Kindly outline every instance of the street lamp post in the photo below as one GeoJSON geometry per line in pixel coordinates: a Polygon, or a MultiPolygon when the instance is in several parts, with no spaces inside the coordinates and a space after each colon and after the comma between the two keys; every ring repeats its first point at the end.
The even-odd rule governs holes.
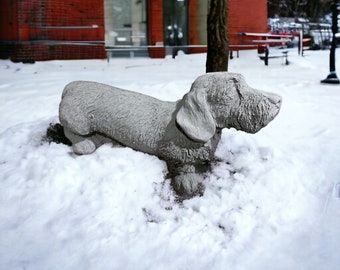
{"type": "Polygon", "coordinates": [[[337,76],[336,71],[335,64],[335,60],[336,40],[336,34],[338,31],[338,12],[339,0],[333,0],[332,7],[331,5],[332,11],[332,31],[333,35],[332,40],[330,52],[330,72],[326,79],[322,80],[321,83],[339,84],[340,82],[340,81],[337,76]]]}

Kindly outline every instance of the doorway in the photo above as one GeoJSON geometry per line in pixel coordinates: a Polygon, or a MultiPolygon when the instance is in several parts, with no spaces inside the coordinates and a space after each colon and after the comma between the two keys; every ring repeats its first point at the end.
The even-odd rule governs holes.
{"type": "Polygon", "coordinates": [[[163,16],[164,38],[164,42],[165,46],[184,46],[188,45],[188,0],[163,0],[163,16]]]}

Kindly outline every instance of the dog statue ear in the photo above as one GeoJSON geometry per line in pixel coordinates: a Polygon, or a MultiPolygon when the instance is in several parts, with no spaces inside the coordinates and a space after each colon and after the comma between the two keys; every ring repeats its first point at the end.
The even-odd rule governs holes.
{"type": "Polygon", "coordinates": [[[206,89],[193,86],[190,92],[183,97],[181,106],[178,111],[176,117],[176,122],[182,130],[188,137],[194,141],[201,142],[207,142],[215,133],[216,129],[216,125],[214,120],[210,111],[210,106],[207,102],[206,97],[206,89]]]}

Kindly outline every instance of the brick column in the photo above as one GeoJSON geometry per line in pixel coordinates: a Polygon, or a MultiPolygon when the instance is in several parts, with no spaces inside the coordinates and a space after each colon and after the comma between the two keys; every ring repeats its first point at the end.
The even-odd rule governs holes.
{"type": "Polygon", "coordinates": [[[165,56],[164,38],[163,25],[163,9],[162,0],[149,0],[148,3],[148,44],[152,46],[159,45],[161,46],[158,48],[149,48],[149,54],[151,58],[164,58],[165,56]]]}

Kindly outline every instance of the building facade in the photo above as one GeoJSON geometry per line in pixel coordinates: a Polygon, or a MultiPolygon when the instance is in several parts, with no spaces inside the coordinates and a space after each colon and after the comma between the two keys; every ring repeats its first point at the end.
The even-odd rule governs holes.
{"type": "MultiPolygon", "coordinates": [[[[0,20],[1,24],[0,39],[0,58],[10,58],[15,61],[31,62],[35,61],[59,59],[100,59],[106,57],[106,49],[111,48],[113,53],[120,55],[132,48],[145,55],[152,57],[164,57],[171,46],[182,46],[187,53],[203,52],[207,43],[206,20],[208,9],[208,0],[1,0],[0,7],[0,20]]],[[[229,0],[229,30],[230,44],[242,44],[243,40],[238,32],[265,32],[267,28],[267,1],[261,0],[229,0]]]]}

